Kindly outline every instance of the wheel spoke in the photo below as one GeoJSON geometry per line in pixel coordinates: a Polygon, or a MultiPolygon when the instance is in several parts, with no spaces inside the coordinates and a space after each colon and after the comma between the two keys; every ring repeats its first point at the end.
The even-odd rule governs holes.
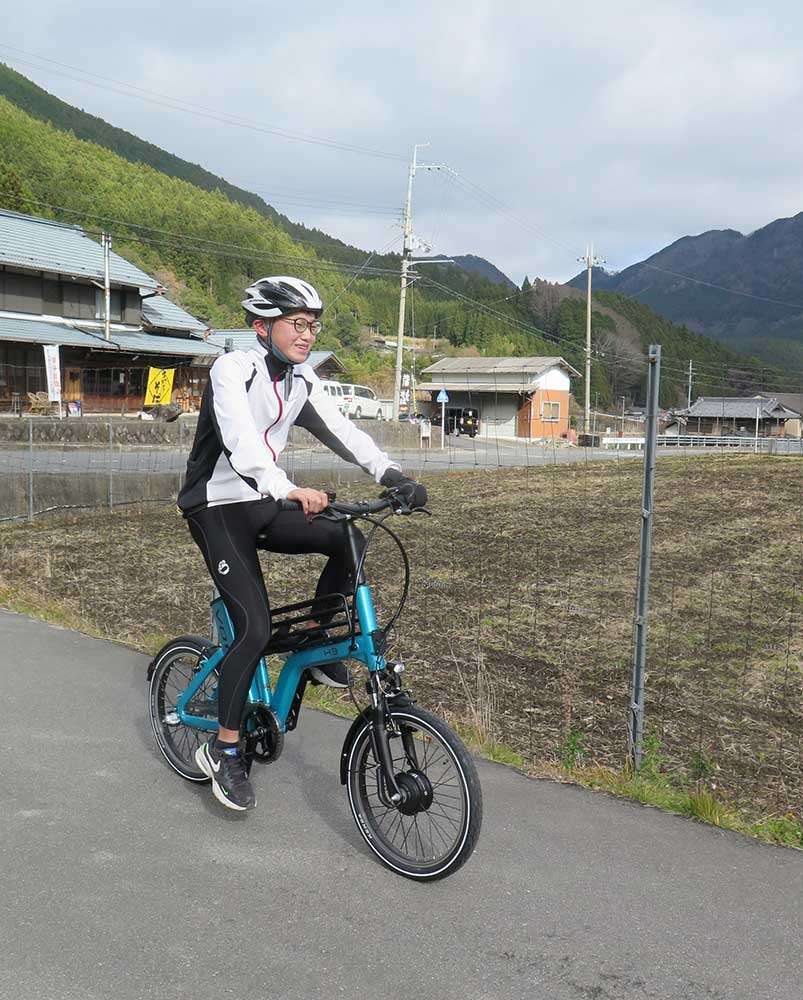
{"type": "MultiPolygon", "coordinates": [[[[195,752],[207,735],[205,730],[181,723],[169,725],[165,721],[166,717],[176,713],[179,699],[198,672],[205,657],[199,648],[197,653],[193,655],[184,650],[165,654],[159,666],[160,675],[156,680],[155,696],[151,705],[157,737],[161,748],[168,760],[186,777],[196,778],[201,776],[195,760],[195,752]]],[[[201,683],[194,697],[196,703],[208,702],[206,706],[201,705],[204,714],[212,715],[211,704],[216,701],[219,680],[217,670],[213,669],[201,683]]]]}
{"type": "Polygon", "coordinates": [[[408,796],[424,795],[416,789],[423,779],[431,793],[428,806],[422,800],[410,799],[405,813],[388,803],[381,764],[374,758],[369,734],[365,730],[359,738],[364,742],[353,758],[349,774],[350,788],[357,794],[363,821],[372,832],[369,842],[380,855],[402,870],[434,867],[453,858],[464,839],[471,808],[464,779],[452,746],[437,732],[416,720],[394,719],[401,735],[390,739],[391,763],[397,780],[408,796]],[[422,778],[404,777],[412,772],[420,774],[422,778]]]}

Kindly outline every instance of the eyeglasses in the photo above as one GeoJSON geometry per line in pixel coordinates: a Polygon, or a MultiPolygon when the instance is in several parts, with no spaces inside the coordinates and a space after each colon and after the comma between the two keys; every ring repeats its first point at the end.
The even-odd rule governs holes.
{"type": "Polygon", "coordinates": [[[322,331],[322,323],[318,320],[309,321],[300,317],[293,319],[286,317],[281,317],[286,321],[292,323],[297,333],[302,334],[309,330],[312,336],[316,337],[322,331]]]}

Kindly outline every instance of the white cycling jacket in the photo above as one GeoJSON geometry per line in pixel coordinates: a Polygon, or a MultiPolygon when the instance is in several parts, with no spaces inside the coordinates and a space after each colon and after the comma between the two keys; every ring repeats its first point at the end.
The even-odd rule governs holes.
{"type": "Polygon", "coordinates": [[[185,513],[211,506],[270,497],[283,500],[295,486],[278,463],[292,425],[304,427],[339,456],[361,467],[378,482],[388,468],[399,469],[367,434],[357,429],[338,409],[334,401],[324,392],[320,381],[310,365],[280,366],[257,346],[249,351],[233,351],[214,360],[202,402],[194,444],[189,457],[185,483],[178,497],[178,506],[185,513]]]}

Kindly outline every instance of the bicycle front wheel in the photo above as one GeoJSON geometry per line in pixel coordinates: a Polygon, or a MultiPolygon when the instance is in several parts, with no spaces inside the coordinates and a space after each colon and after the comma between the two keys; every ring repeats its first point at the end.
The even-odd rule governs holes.
{"type": "MultiPolygon", "coordinates": [[[[177,712],[177,699],[186,689],[203,662],[216,647],[201,636],[182,636],[167,643],[155,657],[149,692],[149,716],[158,747],[169,765],[186,780],[202,783],[210,780],[196,764],[195,751],[210,736],[206,730],[188,726],[182,723],[177,712]]],[[[207,717],[217,725],[217,696],[218,672],[214,669],[206,679],[188,707],[194,715],[207,717]]]]}
{"type": "Polygon", "coordinates": [[[482,793],[474,762],[460,739],[440,718],[423,709],[412,706],[389,709],[396,734],[389,737],[395,780],[404,794],[401,804],[391,802],[374,752],[369,722],[356,735],[348,757],[347,786],[350,806],[359,830],[367,844],[386,866],[406,877],[420,881],[441,879],[456,872],[471,856],[479,836],[482,819],[482,793]]]}

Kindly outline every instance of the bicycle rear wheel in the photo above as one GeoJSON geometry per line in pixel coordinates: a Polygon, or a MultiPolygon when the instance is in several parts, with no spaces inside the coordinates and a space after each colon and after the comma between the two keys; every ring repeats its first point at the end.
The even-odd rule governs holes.
{"type": "MultiPolygon", "coordinates": [[[[209,778],[195,763],[195,751],[209,736],[206,730],[188,726],[181,722],[176,710],[178,697],[187,687],[202,663],[216,648],[209,640],[199,636],[188,635],[171,640],[155,656],[149,691],[149,716],[158,747],[169,765],[185,779],[199,783],[208,782],[209,778]]],[[[218,671],[213,669],[188,706],[193,715],[205,716],[217,724],[217,697],[218,671]]]]}
{"type": "Polygon", "coordinates": [[[347,787],[350,806],[361,834],[368,845],[387,867],[411,879],[430,881],[444,878],[458,870],[470,857],[478,840],[482,819],[482,793],[475,765],[463,743],[441,719],[424,709],[412,706],[389,709],[397,734],[389,736],[395,778],[404,795],[404,801],[398,806],[390,801],[373,748],[369,722],[356,734],[347,761],[347,787]]]}

